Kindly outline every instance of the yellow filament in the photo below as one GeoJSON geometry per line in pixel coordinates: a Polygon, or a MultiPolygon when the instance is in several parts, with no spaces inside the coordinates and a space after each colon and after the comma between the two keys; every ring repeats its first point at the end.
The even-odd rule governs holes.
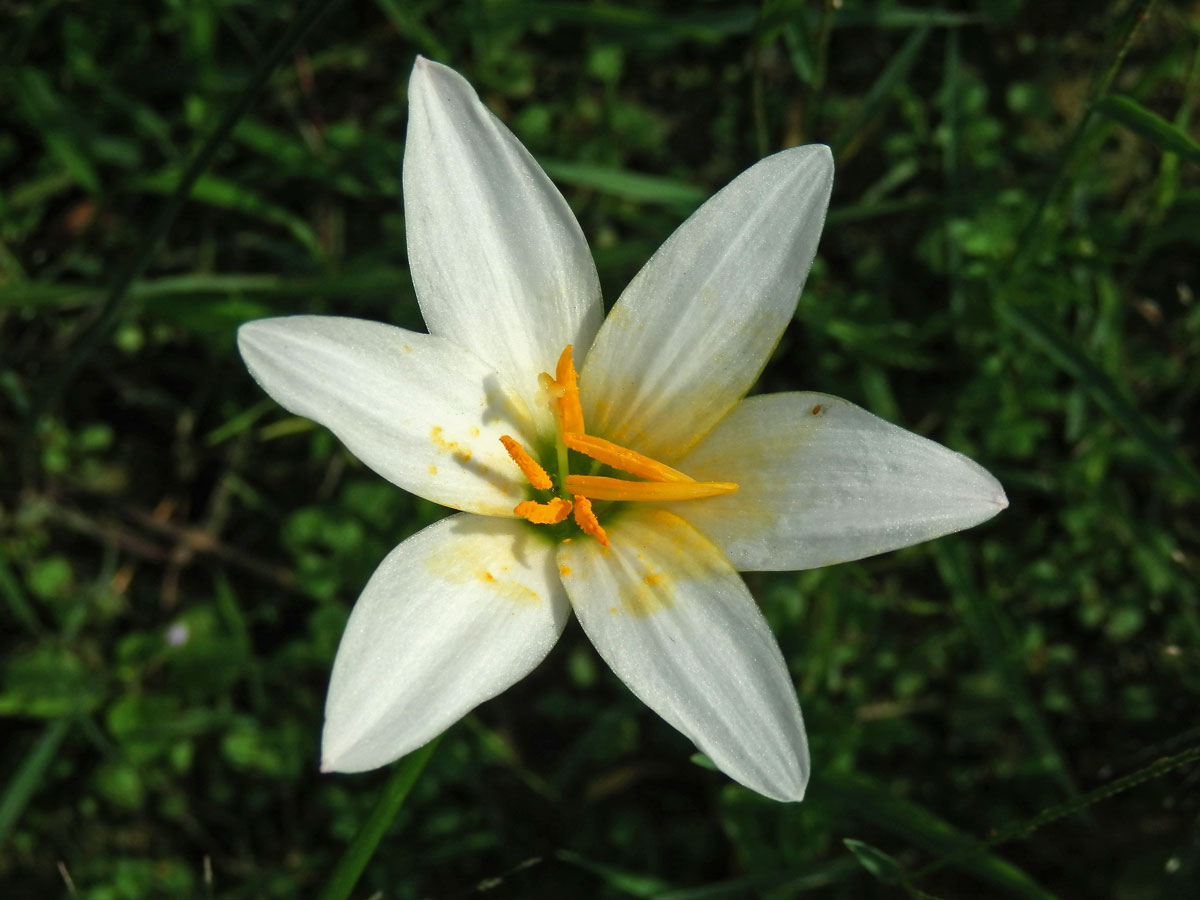
{"type": "Polygon", "coordinates": [[[692,478],[649,457],[601,438],[592,435],[565,433],[562,438],[566,446],[613,468],[656,482],[694,482],[692,478]]]}
{"type": "Polygon", "coordinates": [[[730,493],[737,490],[738,484],[719,482],[638,482],[599,476],[570,475],[566,479],[565,487],[568,492],[595,500],[628,501],[655,501],[662,502],[705,498],[730,493]]]}
{"type": "Polygon", "coordinates": [[[582,410],[579,397],[577,374],[573,364],[572,345],[567,345],[558,360],[555,376],[556,385],[563,391],[562,395],[555,400],[563,433],[583,433],[585,429],[582,410]]]}
{"type": "Polygon", "coordinates": [[[602,545],[607,547],[610,543],[593,510],[591,502],[587,497],[576,495],[574,502],[574,521],[583,532],[593,537],[602,545]]]}
{"type": "Polygon", "coordinates": [[[535,524],[556,524],[564,521],[571,512],[573,507],[571,501],[556,497],[545,503],[538,503],[534,501],[524,501],[515,506],[514,513],[535,524]]]}
{"type": "Polygon", "coordinates": [[[499,438],[506,450],[533,487],[540,490],[550,490],[553,486],[551,478],[541,466],[510,436],[504,435],[499,438]]]}

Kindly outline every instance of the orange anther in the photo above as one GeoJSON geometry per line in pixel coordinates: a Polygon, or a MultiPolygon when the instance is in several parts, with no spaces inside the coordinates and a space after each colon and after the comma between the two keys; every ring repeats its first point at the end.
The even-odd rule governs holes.
{"type": "Polygon", "coordinates": [[[656,482],[693,482],[692,478],[649,457],[601,438],[592,435],[567,433],[563,435],[563,441],[567,447],[599,461],[613,468],[656,482]]]}
{"type": "Polygon", "coordinates": [[[566,478],[565,489],[575,495],[583,495],[594,500],[633,501],[651,501],[664,502],[712,497],[736,491],[738,486],[734,483],[708,482],[639,482],[600,476],[571,475],[566,478]]]}
{"type": "Polygon", "coordinates": [[[587,497],[576,495],[574,502],[574,521],[583,532],[593,537],[602,545],[607,547],[610,543],[604,530],[600,525],[592,507],[591,501],[587,497]]]}
{"type": "Polygon", "coordinates": [[[518,442],[509,436],[505,435],[499,438],[506,450],[533,487],[540,490],[549,490],[553,488],[552,480],[546,472],[524,449],[518,442]]]}
{"type": "Polygon", "coordinates": [[[534,501],[524,501],[515,506],[514,513],[535,524],[556,524],[565,520],[572,510],[572,502],[565,499],[556,497],[545,503],[538,503],[534,501]]]}
{"type": "Polygon", "coordinates": [[[583,415],[579,397],[577,373],[573,364],[572,345],[567,345],[557,363],[555,378],[558,387],[564,392],[556,401],[561,426],[563,433],[583,433],[585,429],[583,415]]]}

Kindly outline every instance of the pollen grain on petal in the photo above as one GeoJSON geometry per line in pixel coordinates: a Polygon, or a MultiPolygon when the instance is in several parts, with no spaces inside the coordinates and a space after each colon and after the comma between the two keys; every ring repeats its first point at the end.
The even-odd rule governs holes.
{"type": "Polygon", "coordinates": [[[514,508],[514,513],[534,524],[556,524],[565,520],[572,510],[572,505],[571,501],[556,497],[545,503],[539,503],[535,501],[523,501],[514,508]]]}
{"type": "Polygon", "coordinates": [[[712,497],[737,491],[737,483],[719,482],[642,482],[599,476],[572,475],[567,477],[565,487],[569,492],[595,500],[664,502],[712,497]]]}
{"type": "Polygon", "coordinates": [[[549,476],[546,472],[525,450],[518,442],[508,435],[502,435],[500,440],[510,456],[520,469],[532,486],[540,490],[550,490],[554,486],[549,476]]]}
{"type": "Polygon", "coordinates": [[[579,528],[585,533],[593,537],[603,546],[608,547],[610,543],[593,510],[590,500],[584,496],[576,495],[574,503],[574,519],[579,528]]]}
{"type": "Polygon", "coordinates": [[[645,455],[593,435],[568,433],[563,435],[563,440],[567,447],[618,470],[656,482],[694,482],[691,477],[645,455]]]}

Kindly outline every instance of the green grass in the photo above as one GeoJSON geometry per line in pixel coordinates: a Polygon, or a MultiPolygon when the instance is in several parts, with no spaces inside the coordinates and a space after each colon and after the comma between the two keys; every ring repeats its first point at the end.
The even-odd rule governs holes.
{"type": "Polygon", "coordinates": [[[1199,19],[1187,4],[1123,2],[1081,17],[1065,5],[1022,3],[765,2],[342,2],[302,35],[328,3],[24,3],[0,11],[0,260],[0,896],[169,897],[549,898],[1030,897],[1191,898],[1200,879],[1200,726],[1200,308],[1199,19]],[[593,247],[607,302],[702,199],[764,154],[802,142],[831,143],[838,168],[830,219],[796,319],[763,376],[762,390],[814,389],[842,396],[976,458],[1004,482],[1012,506],[985,526],[936,543],[828,569],[747,577],[792,668],[811,737],[815,772],[803,805],[776,806],[727,781],[614,679],[575,625],[533,676],[447,732],[426,765],[347,777],[316,772],[325,681],[351,602],[392,546],[443,513],[366,471],[328,434],[264,401],[233,350],[236,325],[255,317],[302,312],[353,315],[421,328],[406,268],[400,186],[408,70],[417,52],[459,68],[558,181],[593,247]]]}

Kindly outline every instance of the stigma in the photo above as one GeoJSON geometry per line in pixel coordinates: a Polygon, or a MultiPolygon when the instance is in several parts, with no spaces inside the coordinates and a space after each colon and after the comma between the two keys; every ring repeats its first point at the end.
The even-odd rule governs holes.
{"type": "Polygon", "coordinates": [[[572,513],[577,526],[604,546],[610,543],[593,507],[593,501],[628,502],[667,502],[712,497],[737,491],[738,484],[730,482],[698,482],[686,474],[638,452],[586,432],[579,394],[578,376],[573,363],[572,346],[568,345],[561,354],[553,376],[546,372],[540,373],[539,382],[550,402],[555,417],[557,480],[512,436],[504,435],[500,439],[507,452],[532,488],[539,493],[555,493],[544,500],[526,500],[514,507],[514,513],[534,524],[549,525],[561,523],[572,513]],[[590,475],[572,474],[569,469],[569,450],[595,461],[590,475]],[[594,474],[601,466],[631,475],[637,480],[594,474]]]}

